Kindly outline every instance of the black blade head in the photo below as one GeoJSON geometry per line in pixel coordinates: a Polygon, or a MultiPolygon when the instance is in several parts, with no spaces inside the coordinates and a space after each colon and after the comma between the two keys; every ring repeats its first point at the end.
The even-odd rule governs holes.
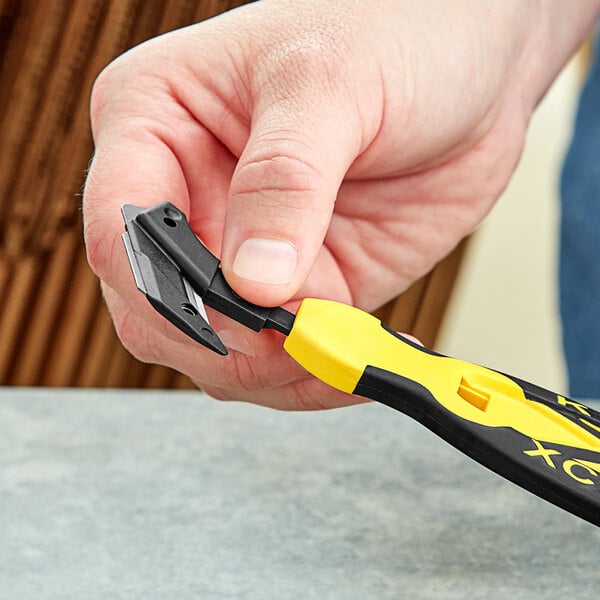
{"type": "Polygon", "coordinates": [[[122,210],[127,230],[122,236],[136,284],[139,290],[144,293],[153,307],[183,332],[199,343],[223,356],[228,353],[226,348],[208,322],[200,299],[185,280],[180,270],[154,242],[136,222],[135,218],[141,209],[131,205],[125,205],[122,210]]]}

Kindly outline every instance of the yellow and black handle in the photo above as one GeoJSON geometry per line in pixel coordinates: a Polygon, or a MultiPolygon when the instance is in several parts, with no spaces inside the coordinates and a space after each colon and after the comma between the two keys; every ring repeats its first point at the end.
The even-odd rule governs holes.
{"type": "Polygon", "coordinates": [[[471,458],[533,493],[595,524],[600,526],[600,413],[582,404],[513,377],[470,363],[436,354],[389,330],[376,318],[358,309],[339,303],[316,299],[304,299],[298,311],[293,326],[284,344],[286,351],[309,372],[337,389],[373,399],[411,416],[471,458]]]}
{"type": "Polygon", "coordinates": [[[194,235],[183,212],[167,201],[147,209],[129,205],[122,207],[126,228],[123,238],[137,287],[145,294],[154,308],[196,341],[221,354],[228,351],[211,327],[203,311],[203,303],[257,331],[268,327],[287,335],[284,347],[293,358],[315,376],[340,390],[374,399],[412,417],[470,457],[531,492],[595,524],[600,526],[600,413],[584,405],[515,378],[477,365],[436,354],[385,328],[375,317],[347,305],[319,299],[304,299],[295,315],[280,307],[265,308],[246,302],[231,289],[221,271],[218,260],[194,235]]]}

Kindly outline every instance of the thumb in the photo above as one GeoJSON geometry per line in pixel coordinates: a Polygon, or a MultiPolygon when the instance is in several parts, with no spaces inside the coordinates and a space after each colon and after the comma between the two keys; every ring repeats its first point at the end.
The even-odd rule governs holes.
{"type": "Polygon", "coordinates": [[[259,305],[272,306],[282,304],[294,296],[306,278],[321,248],[333,211],[337,193],[345,174],[360,149],[359,131],[339,109],[339,102],[323,101],[318,103],[296,95],[291,101],[288,97],[271,103],[263,110],[257,105],[249,138],[231,181],[223,240],[222,266],[229,283],[244,298],[259,305]]]}

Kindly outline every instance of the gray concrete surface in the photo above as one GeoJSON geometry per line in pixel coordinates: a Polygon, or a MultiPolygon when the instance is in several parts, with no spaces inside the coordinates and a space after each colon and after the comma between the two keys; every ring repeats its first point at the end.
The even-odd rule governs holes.
{"type": "Polygon", "coordinates": [[[590,599],[600,591],[600,531],[486,471],[406,417],[375,404],[321,413],[281,413],[249,405],[215,402],[198,393],[119,392],[0,389],[0,596],[2,600],[90,599],[249,599],[254,600],[401,599],[590,599]]]}

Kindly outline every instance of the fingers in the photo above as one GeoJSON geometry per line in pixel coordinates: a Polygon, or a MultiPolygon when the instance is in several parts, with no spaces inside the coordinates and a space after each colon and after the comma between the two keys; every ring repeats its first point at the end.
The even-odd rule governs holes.
{"type": "MultiPolygon", "coordinates": [[[[123,297],[105,284],[103,290],[118,336],[125,347],[139,360],[171,367],[193,378],[199,382],[233,390],[238,389],[249,391],[283,385],[305,376],[305,371],[283,352],[281,338],[274,332],[265,332],[258,334],[248,331],[247,344],[252,344],[253,353],[249,354],[231,347],[231,352],[225,357],[216,354],[185,336],[154,311],[142,311],[130,305],[123,297]],[[258,344],[249,337],[262,338],[258,344]]],[[[218,319],[214,326],[220,333],[220,323],[218,319]]],[[[231,331],[231,325],[227,324],[227,331],[231,331]]],[[[229,341],[225,334],[224,341],[229,341]]]]}
{"type": "Polygon", "coordinates": [[[365,398],[348,394],[335,389],[305,373],[304,377],[277,387],[249,392],[245,390],[233,390],[210,386],[202,385],[194,381],[205,393],[219,400],[228,400],[250,402],[271,408],[282,410],[323,410],[342,407],[371,401],[365,398]]]}
{"type": "Polygon", "coordinates": [[[359,123],[342,89],[336,87],[329,79],[330,64],[324,65],[328,58],[320,56],[290,61],[284,76],[280,68],[264,68],[262,87],[258,90],[249,139],[241,155],[232,179],[229,193],[223,243],[222,264],[227,279],[237,292],[249,301],[266,305],[281,305],[296,293],[307,276],[321,248],[332,214],[338,190],[347,170],[359,151],[361,144],[359,123]]]}
{"type": "MultiPolygon", "coordinates": [[[[192,226],[211,250],[219,255],[226,206],[224,202],[234,166],[234,159],[225,146],[192,115],[172,91],[168,82],[154,66],[161,61],[154,55],[163,52],[153,41],[114,61],[100,76],[94,86],[91,102],[91,113],[95,150],[84,187],[84,233],[88,261],[99,278],[126,298],[129,303],[149,314],[150,308],[135,288],[121,237],[125,227],[120,212],[122,204],[128,203],[147,208],[168,199],[189,215],[192,226]]],[[[175,55],[169,73],[177,79],[176,69],[185,71],[175,55]]]]}
{"type": "MultiPolygon", "coordinates": [[[[361,130],[349,99],[335,80],[335,65],[318,50],[291,62],[279,59],[254,73],[249,134],[240,144],[225,140],[214,124],[228,122],[188,108],[157,72],[150,74],[152,49],[136,64],[136,53],[107,70],[96,86],[92,102],[92,118],[96,150],[85,187],[84,214],[86,244],[90,265],[105,283],[106,297],[118,332],[125,346],[141,360],[171,366],[197,380],[201,386],[271,405],[280,404],[273,391],[279,389],[291,407],[325,407],[332,392],[326,385],[297,383],[311,378],[281,350],[281,342],[268,333],[254,336],[239,326],[227,324],[218,315],[212,326],[233,351],[224,359],[186,339],[161,317],[153,313],[135,288],[120,237],[124,227],[119,211],[124,202],[146,207],[167,199],[188,214],[193,228],[216,255],[221,254],[224,272],[237,292],[251,301],[265,305],[283,304],[300,288],[317,257],[323,262],[322,246],[341,181],[362,146],[361,130]],[[236,168],[234,152],[243,149],[236,168]]],[[[199,85],[199,95],[198,110],[208,106],[199,85]]],[[[344,395],[333,402],[341,404],[355,402],[344,395]]]]}
{"type": "Polygon", "coordinates": [[[84,197],[84,230],[88,260],[96,275],[116,289],[133,292],[134,288],[121,237],[124,225],[120,212],[122,204],[129,203],[141,206],[149,206],[159,199],[177,198],[180,204],[187,199],[187,192],[179,168],[168,150],[156,140],[145,143],[134,140],[120,140],[116,135],[110,149],[103,145],[98,147],[86,183],[84,197]]]}
{"type": "MultiPolygon", "coordinates": [[[[179,339],[174,339],[167,330],[172,326],[161,318],[163,325],[148,322],[144,312],[132,308],[122,297],[105,284],[103,289],[119,337],[124,345],[138,360],[174,368],[190,377],[196,385],[214,397],[223,400],[248,401],[271,407],[289,410],[311,410],[343,406],[360,402],[360,398],[339,392],[314,378],[282,351],[280,337],[273,332],[247,333],[248,337],[240,350],[231,347],[227,358],[217,355],[180,334],[179,339]],[[246,354],[246,346],[251,344],[254,353],[259,348],[261,356],[246,354]],[[263,341],[257,344],[258,337],[263,341]]],[[[228,335],[221,334],[225,343],[232,334],[242,332],[227,328],[228,335]]]]}
{"type": "Polygon", "coordinates": [[[96,274],[114,288],[120,290],[131,289],[129,269],[120,239],[124,227],[120,212],[121,205],[125,203],[147,206],[168,199],[180,205],[188,204],[188,190],[181,168],[176,157],[163,138],[160,124],[153,121],[151,115],[146,116],[135,106],[137,101],[141,107],[146,100],[140,93],[131,97],[126,82],[121,81],[124,74],[116,68],[117,75],[104,75],[97,84],[92,99],[92,121],[96,147],[84,189],[84,231],[89,262],[96,274]]]}

